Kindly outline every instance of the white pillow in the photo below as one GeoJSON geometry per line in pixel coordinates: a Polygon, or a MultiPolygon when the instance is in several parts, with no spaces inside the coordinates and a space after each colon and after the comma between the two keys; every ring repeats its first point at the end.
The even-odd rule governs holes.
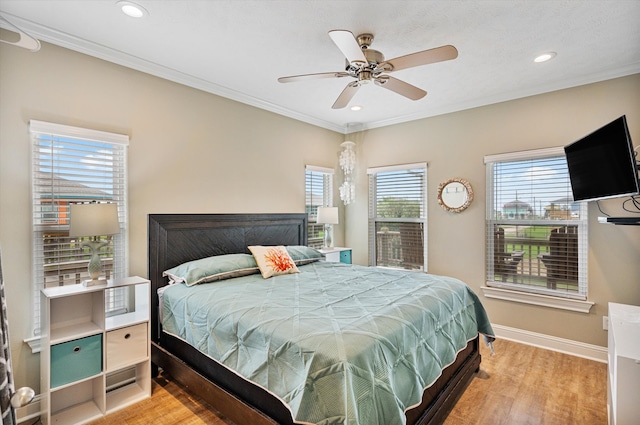
{"type": "Polygon", "coordinates": [[[248,248],[252,254],[264,279],[277,275],[295,273],[299,273],[299,271],[291,257],[284,246],[249,246],[248,248]]]}

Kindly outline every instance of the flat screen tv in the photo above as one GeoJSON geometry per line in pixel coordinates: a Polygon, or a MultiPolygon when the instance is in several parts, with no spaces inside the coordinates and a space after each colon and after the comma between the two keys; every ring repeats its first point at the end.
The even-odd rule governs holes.
{"type": "Polygon", "coordinates": [[[572,189],[574,201],[596,200],[624,196],[634,195],[640,193],[640,185],[635,155],[625,116],[624,115],[584,137],[564,147],[572,189]]]}

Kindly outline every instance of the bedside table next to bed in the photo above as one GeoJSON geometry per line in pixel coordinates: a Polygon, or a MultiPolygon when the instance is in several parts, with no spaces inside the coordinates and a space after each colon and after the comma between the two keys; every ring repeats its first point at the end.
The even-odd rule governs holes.
{"type": "Polygon", "coordinates": [[[347,264],[352,264],[351,252],[352,252],[351,248],[339,247],[333,247],[329,248],[325,248],[317,250],[325,256],[325,261],[332,262],[341,262],[347,264]]]}

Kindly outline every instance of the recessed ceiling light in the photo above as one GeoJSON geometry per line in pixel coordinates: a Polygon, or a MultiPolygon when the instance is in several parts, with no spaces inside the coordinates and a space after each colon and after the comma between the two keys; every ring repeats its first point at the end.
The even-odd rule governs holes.
{"type": "Polygon", "coordinates": [[[363,107],[359,105],[354,105],[349,108],[353,111],[360,111],[363,107]]]}
{"type": "Polygon", "coordinates": [[[139,5],[130,1],[118,1],[116,4],[121,8],[122,12],[131,17],[135,18],[139,18],[150,15],[146,9],[139,5]]]}
{"type": "Polygon", "coordinates": [[[554,58],[557,54],[556,52],[546,52],[538,56],[534,59],[534,62],[539,63],[548,61],[554,58]]]}

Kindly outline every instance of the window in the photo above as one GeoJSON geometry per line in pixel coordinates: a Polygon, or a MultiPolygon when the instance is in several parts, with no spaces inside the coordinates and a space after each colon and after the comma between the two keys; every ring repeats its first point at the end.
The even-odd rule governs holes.
{"type": "Polygon", "coordinates": [[[426,271],[426,163],[395,166],[371,168],[367,171],[369,175],[369,228],[370,264],[377,266],[426,271]]]}
{"type": "Polygon", "coordinates": [[[334,169],[307,165],[305,174],[306,212],[308,215],[308,246],[318,249],[322,248],[324,240],[324,225],[320,225],[316,223],[318,207],[328,207],[333,206],[333,181],[334,169]]]}
{"type": "Polygon", "coordinates": [[[587,296],[587,203],[573,201],[566,161],[562,147],[485,157],[487,176],[487,211],[486,226],[487,256],[486,271],[487,285],[494,288],[526,292],[534,294],[585,300],[587,296]]]}
{"type": "MultiPolygon", "coordinates": [[[[37,121],[30,121],[30,131],[32,144],[33,242],[33,337],[40,335],[40,288],[76,284],[89,278],[87,269],[90,256],[89,251],[80,247],[83,238],[69,238],[70,204],[82,202],[108,202],[117,204],[121,230],[120,234],[107,237],[110,243],[107,248],[102,248],[101,253],[104,274],[109,278],[118,278],[127,276],[126,252],[127,248],[127,156],[128,136],[109,133],[37,121]]],[[[126,307],[125,291],[108,290],[106,294],[106,310],[113,313],[126,307]]]]}

